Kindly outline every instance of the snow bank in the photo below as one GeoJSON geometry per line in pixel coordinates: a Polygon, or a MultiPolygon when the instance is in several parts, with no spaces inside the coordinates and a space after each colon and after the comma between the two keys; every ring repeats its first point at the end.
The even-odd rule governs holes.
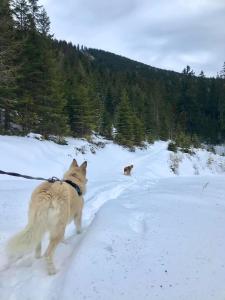
{"type": "MultiPolygon", "coordinates": [[[[111,141],[107,141],[100,137],[94,137],[92,143],[79,139],[67,138],[68,145],[59,145],[49,141],[41,141],[36,139],[36,135],[32,134],[27,137],[18,137],[0,136],[0,169],[10,171],[36,176],[49,177],[54,176],[61,177],[74,157],[79,161],[87,160],[89,164],[88,168],[90,176],[97,176],[96,167],[101,163],[101,176],[108,175],[116,175],[122,171],[124,166],[131,163],[134,163],[134,173],[141,176],[141,169],[147,164],[149,176],[164,177],[173,175],[171,168],[174,159],[178,160],[177,174],[186,176],[193,175],[203,175],[221,173],[225,172],[225,157],[200,149],[194,149],[195,154],[192,155],[180,152],[174,153],[166,150],[168,143],[160,141],[156,142],[152,145],[148,145],[147,148],[142,150],[138,149],[134,152],[130,152],[122,147],[112,143],[111,141]]],[[[10,177],[0,176],[0,180],[11,179],[10,177]]]]}

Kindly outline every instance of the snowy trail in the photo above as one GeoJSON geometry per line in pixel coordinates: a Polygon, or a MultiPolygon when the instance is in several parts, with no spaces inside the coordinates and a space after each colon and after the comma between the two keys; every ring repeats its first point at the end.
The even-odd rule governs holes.
{"type": "Polygon", "coordinates": [[[196,300],[225,300],[225,291],[223,279],[225,275],[224,230],[225,219],[224,182],[224,177],[191,177],[189,178],[173,178],[161,179],[151,190],[132,188],[121,194],[119,198],[113,200],[104,205],[95,218],[78,252],[71,261],[72,265],[68,269],[65,281],[65,285],[60,295],[60,299],[90,299],[94,300],[113,299],[129,299],[133,300],[140,299],[158,299],[165,300],[169,299],[196,300]],[[206,182],[209,182],[207,190],[202,190],[206,182]],[[83,275],[83,269],[87,271],[83,275]]]}
{"type": "MultiPolygon", "coordinates": [[[[43,260],[36,260],[31,256],[24,258],[8,270],[4,270],[4,266],[6,262],[6,256],[0,267],[4,271],[0,272],[0,300],[16,299],[20,300],[25,299],[59,299],[58,294],[63,284],[64,278],[73,255],[78,251],[79,245],[85,237],[86,232],[99,209],[104,203],[110,200],[115,199],[135,181],[131,176],[127,180],[115,180],[109,183],[107,182],[99,184],[90,182],[90,193],[86,194],[86,203],[83,218],[83,233],[79,236],[75,235],[74,225],[72,224],[67,227],[65,238],[67,244],[61,243],[56,251],[55,258],[56,265],[59,267],[60,271],[55,277],[51,278],[46,275],[45,265],[43,260]],[[37,281],[42,287],[35,297],[34,290],[37,285],[37,281]],[[28,293],[26,287],[28,286],[30,287],[28,293]],[[91,188],[93,184],[95,188],[91,188]]],[[[20,181],[19,186],[22,182],[22,188],[18,188],[18,181],[15,182],[11,181],[6,184],[2,180],[0,187],[1,195],[5,195],[5,204],[3,202],[3,209],[5,205],[8,215],[9,223],[2,219],[1,229],[3,230],[5,225],[8,231],[12,219],[14,223],[11,224],[12,228],[16,227],[21,228],[25,225],[27,212],[27,207],[32,190],[38,183],[20,181]],[[13,200],[14,194],[10,191],[17,186],[17,206],[13,200]],[[20,212],[18,218],[15,214],[15,210],[20,212]],[[25,199],[27,203],[23,203],[23,208],[21,204],[25,199]],[[12,207],[9,206],[11,201],[12,207]],[[9,214],[10,210],[13,214],[9,214]]],[[[5,241],[9,236],[4,234],[0,237],[5,241]]],[[[1,246],[0,253],[4,257],[4,250],[1,246]]],[[[47,241],[44,242],[46,247],[47,241]]]]}
{"type": "MultiPolygon", "coordinates": [[[[54,291],[56,286],[59,291],[63,281],[63,275],[66,271],[72,254],[77,251],[79,245],[85,237],[85,234],[96,213],[105,201],[118,197],[120,193],[126,189],[126,184],[122,184],[118,184],[116,188],[114,187],[115,182],[111,184],[111,188],[107,185],[95,189],[94,193],[89,200],[87,197],[88,202],[84,213],[83,222],[84,229],[82,235],[78,236],[74,234],[74,228],[73,223],[68,227],[66,233],[66,244],[61,243],[57,249],[55,257],[56,265],[58,265],[60,270],[59,274],[52,278],[46,275],[45,265],[43,260],[35,260],[30,256],[25,258],[18,262],[16,266],[11,267],[11,268],[0,273],[0,300],[13,299],[57,299],[58,292],[54,291]],[[34,297],[32,286],[34,289],[37,285],[37,281],[43,287],[34,297]],[[28,295],[24,288],[29,285],[30,289],[31,295],[28,295]]],[[[13,208],[10,208],[7,203],[7,212],[11,209],[15,209],[21,212],[20,202],[23,199],[30,199],[23,196],[30,194],[32,188],[28,182],[29,188],[17,191],[18,201],[18,205],[16,208],[13,202],[13,208]]],[[[22,223],[20,219],[15,218],[15,213],[8,218],[13,218],[15,223],[19,224],[22,223]]],[[[25,217],[27,215],[27,211],[23,209],[25,217]]],[[[7,202],[9,201],[7,190],[7,202]]],[[[3,255],[3,248],[0,253],[3,255]]],[[[4,224],[8,224],[4,220],[4,224]]],[[[18,229],[22,227],[18,225],[18,229]]],[[[9,236],[1,236],[7,238],[9,236]]],[[[127,184],[129,187],[129,181],[127,184]]],[[[0,267],[4,268],[4,265],[0,267]]]]}
{"type": "Polygon", "coordinates": [[[225,259],[223,252],[223,230],[217,230],[225,223],[222,214],[215,224],[214,213],[208,214],[212,203],[208,202],[207,197],[211,200],[214,184],[217,189],[216,205],[219,211],[225,212],[225,208],[222,195],[223,179],[199,178],[193,188],[193,179],[168,178],[160,180],[149,189],[139,187],[139,182],[129,177],[125,185],[121,180],[113,182],[110,188],[108,184],[92,191],[88,196],[84,216],[84,233],[80,236],[74,235],[73,225],[67,232],[67,244],[62,244],[58,247],[55,258],[61,270],[55,277],[51,278],[45,274],[44,263],[29,257],[7,272],[0,278],[1,286],[4,291],[1,295],[1,299],[61,299],[107,299],[156,299],[192,299],[201,300],[204,294],[204,299],[221,299],[224,294],[221,283],[217,284],[218,274],[222,279],[225,275],[225,265],[221,258],[225,259]],[[103,203],[103,199],[112,200],[98,212],[96,219],[94,217],[103,203]],[[187,186],[192,187],[187,196],[183,197],[184,190],[187,186]],[[207,194],[202,193],[205,182],[209,182],[207,194]],[[34,296],[34,290],[38,283],[41,287],[40,291],[34,296]],[[99,265],[102,269],[100,273],[95,271],[99,265]],[[206,212],[209,225],[205,225],[206,212]],[[105,283],[114,283],[106,288],[105,283]],[[130,287],[134,285],[135,289],[130,292],[130,287]],[[205,285],[209,287],[212,285],[212,289],[206,289],[205,285]],[[220,260],[214,256],[219,254],[220,260]],[[181,267],[177,271],[177,264],[181,267]],[[214,242],[211,246],[212,236],[214,242]],[[88,271],[83,271],[86,266],[88,271]],[[29,284],[29,290],[25,289],[29,284]],[[215,233],[217,239],[215,244],[215,233]]]}

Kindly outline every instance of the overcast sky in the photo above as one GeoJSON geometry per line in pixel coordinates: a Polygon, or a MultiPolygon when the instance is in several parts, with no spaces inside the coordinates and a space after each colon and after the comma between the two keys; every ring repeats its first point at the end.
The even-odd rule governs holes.
{"type": "Polygon", "coordinates": [[[73,42],[75,44],[82,44],[88,47],[106,50],[160,68],[180,71],[188,64],[193,68],[197,75],[202,69],[207,76],[216,76],[217,72],[220,71],[225,60],[225,0],[40,0],[40,3],[44,5],[51,20],[51,29],[57,39],[62,39],[73,42]]]}

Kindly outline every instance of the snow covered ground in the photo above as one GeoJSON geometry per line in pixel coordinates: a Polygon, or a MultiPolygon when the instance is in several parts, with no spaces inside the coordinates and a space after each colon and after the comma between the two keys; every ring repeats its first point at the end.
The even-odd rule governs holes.
{"type": "Polygon", "coordinates": [[[100,300],[151,300],[157,299],[164,300],[225,300],[224,280],[225,276],[225,217],[224,174],[225,158],[202,150],[195,150],[196,155],[192,156],[180,153],[174,155],[166,150],[167,142],[157,142],[146,149],[130,152],[108,141],[105,147],[99,149],[94,145],[82,140],[69,139],[69,145],[65,146],[56,145],[52,142],[40,141],[30,138],[0,136],[0,169],[29,175],[47,177],[56,176],[61,177],[75,156],[79,163],[88,160],[88,190],[85,196],[85,203],[82,234],[77,237],[72,223],[66,230],[66,242],[60,244],[56,251],[55,262],[59,272],[54,276],[47,276],[44,260],[34,260],[33,255],[27,256],[9,268],[5,268],[7,261],[4,249],[7,239],[25,225],[27,220],[27,209],[31,192],[39,182],[20,179],[0,175],[0,300],[79,300],[83,299],[100,300]],[[122,174],[123,166],[134,163],[133,175],[129,177],[122,174]],[[170,171],[174,161],[179,163],[176,172],[179,176],[170,171]]]}

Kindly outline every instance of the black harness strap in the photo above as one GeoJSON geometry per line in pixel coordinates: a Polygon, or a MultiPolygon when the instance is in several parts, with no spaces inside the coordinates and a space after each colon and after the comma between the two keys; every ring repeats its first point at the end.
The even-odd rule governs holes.
{"type": "Polygon", "coordinates": [[[65,182],[72,186],[77,192],[80,197],[82,194],[80,187],[75,183],[70,180],[63,180],[63,182],[65,182]]]}
{"type": "Polygon", "coordinates": [[[48,179],[40,177],[34,177],[26,175],[24,175],[17,173],[11,172],[7,172],[0,170],[0,174],[12,176],[19,177],[23,178],[28,179],[38,180],[47,181],[51,183],[53,183],[57,181],[65,182],[73,187],[77,192],[80,197],[82,194],[80,187],[75,183],[70,180],[60,180],[59,178],[55,177],[48,178],[48,179]]]}

